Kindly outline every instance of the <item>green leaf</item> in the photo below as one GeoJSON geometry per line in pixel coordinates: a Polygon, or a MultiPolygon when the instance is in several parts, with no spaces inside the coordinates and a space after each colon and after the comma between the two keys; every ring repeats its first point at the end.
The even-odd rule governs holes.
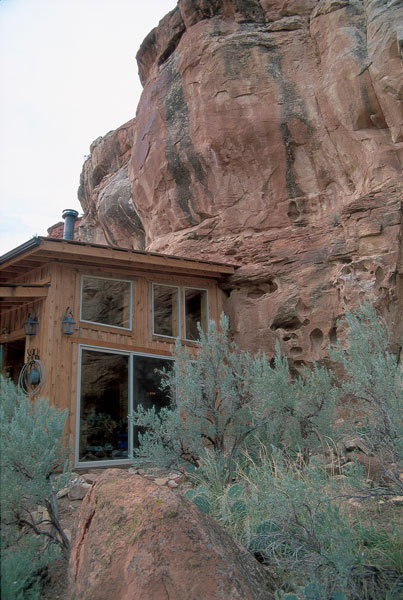
{"type": "Polygon", "coordinates": [[[239,498],[242,496],[243,492],[243,487],[240,483],[236,483],[227,488],[227,495],[231,498],[239,498]]]}
{"type": "Polygon", "coordinates": [[[348,600],[348,598],[345,593],[341,590],[336,590],[338,591],[333,592],[331,596],[330,595],[330,600],[348,600]]]}
{"type": "Polygon", "coordinates": [[[197,506],[199,510],[205,514],[209,514],[210,512],[210,503],[208,497],[204,495],[198,495],[193,498],[193,503],[197,506]]]}
{"type": "Polygon", "coordinates": [[[320,600],[321,596],[318,583],[314,581],[304,586],[303,591],[305,600],[320,600]]]}
{"type": "Polygon", "coordinates": [[[245,502],[242,500],[236,500],[231,506],[230,508],[231,512],[234,516],[238,516],[241,517],[245,516],[247,511],[245,502]]]}
{"type": "Polygon", "coordinates": [[[188,500],[193,501],[193,499],[196,494],[196,490],[192,489],[189,489],[184,492],[184,495],[188,500]]]}

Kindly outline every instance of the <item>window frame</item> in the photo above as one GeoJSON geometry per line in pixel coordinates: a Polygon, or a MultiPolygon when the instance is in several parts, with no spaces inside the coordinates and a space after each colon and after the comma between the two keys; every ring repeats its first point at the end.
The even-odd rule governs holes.
{"type": "Polygon", "coordinates": [[[173,285],[164,283],[152,282],[151,285],[151,314],[152,324],[151,329],[152,335],[161,338],[167,338],[172,340],[177,339],[181,337],[181,301],[180,286],[173,285]],[[154,330],[154,286],[160,286],[173,288],[177,290],[177,330],[178,334],[176,336],[172,336],[156,333],[154,330]]]}
{"type": "Polygon", "coordinates": [[[132,280],[116,278],[112,277],[105,277],[94,275],[89,275],[81,274],[80,291],[80,322],[105,327],[117,329],[125,331],[133,331],[133,282],[132,280]],[[90,321],[82,318],[83,300],[83,292],[84,278],[91,279],[99,279],[109,281],[114,281],[126,283],[130,283],[129,290],[129,327],[125,327],[117,325],[112,325],[104,323],[97,321],[90,321]]]}

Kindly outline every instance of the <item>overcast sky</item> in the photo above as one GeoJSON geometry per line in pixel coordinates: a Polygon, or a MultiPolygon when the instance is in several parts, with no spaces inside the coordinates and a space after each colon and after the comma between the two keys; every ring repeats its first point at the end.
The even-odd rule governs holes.
{"type": "Polygon", "coordinates": [[[92,141],[134,117],[141,90],[135,58],[136,53],[145,36],[175,4],[177,0],[0,0],[0,70],[1,82],[0,105],[0,255],[31,238],[35,234],[46,235],[46,228],[60,220],[63,208],[74,208],[81,213],[77,192],[82,164],[92,141]]]}

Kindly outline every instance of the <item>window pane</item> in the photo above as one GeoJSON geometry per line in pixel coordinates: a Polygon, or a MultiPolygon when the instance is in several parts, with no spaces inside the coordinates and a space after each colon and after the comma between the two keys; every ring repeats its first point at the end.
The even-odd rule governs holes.
{"type": "Polygon", "coordinates": [[[125,328],[130,328],[130,311],[131,283],[125,281],[88,277],[83,277],[82,284],[81,315],[81,320],[102,324],[125,328]]]}
{"type": "MultiPolygon", "coordinates": [[[[161,390],[161,376],[160,372],[163,368],[167,371],[173,367],[173,360],[150,357],[134,356],[134,397],[133,402],[135,410],[141,404],[146,410],[154,406],[158,410],[165,406],[169,406],[170,400],[167,390],[161,390]]],[[[138,433],[140,428],[134,426],[133,437],[133,443],[134,447],[138,447],[138,433]]]]}
{"type": "Polygon", "coordinates": [[[153,284],[153,330],[154,334],[173,337],[177,337],[179,335],[178,330],[178,288],[162,285],[153,284]]]}
{"type": "Polygon", "coordinates": [[[197,325],[199,322],[203,331],[207,331],[207,290],[185,289],[185,325],[186,329],[185,336],[186,340],[199,340],[199,335],[197,325]]]}
{"type": "Polygon", "coordinates": [[[128,458],[128,356],[117,354],[87,350],[82,350],[81,377],[80,426],[79,439],[79,461],[119,460],[128,458]]]}

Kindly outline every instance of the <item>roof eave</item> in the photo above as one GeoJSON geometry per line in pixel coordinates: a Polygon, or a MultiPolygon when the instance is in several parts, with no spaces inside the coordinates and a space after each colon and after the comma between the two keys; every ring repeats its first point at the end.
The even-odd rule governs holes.
{"type": "Polygon", "coordinates": [[[39,256],[41,252],[38,246],[42,246],[44,251],[55,250],[59,244],[66,249],[66,246],[74,247],[81,246],[87,248],[96,252],[96,250],[115,252],[120,255],[113,257],[117,262],[127,256],[139,258],[139,262],[141,262],[141,256],[150,258],[154,258],[156,263],[161,261],[161,264],[165,264],[168,260],[171,264],[171,268],[175,269],[175,261],[183,261],[196,270],[202,270],[203,266],[207,267],[211,274],[215,273],[221,276],[233,274],[238,265],[233,265],[206,260],[192,259],[185,257],[176,256],[138,250],[128,249],[84,242],[39,236],[35,236],[30,240],[12,250],[0,257],[0,266],[4,266],[11,261],[15,264],[15,259],[31,251],[38,248],[39,255],[35,250],[35,255],[39,256]],[[49,247],[54,245],[54,248],[49,247]]]}
{"type": "Polygon", "coordinates": [[[7,261],[19,256],[20,255],[31,249],[41,245],[43,239],[38,236],[34,236],[33,238],[11,250],[0,257],[0,265],[7,262],[7,261]]]}

